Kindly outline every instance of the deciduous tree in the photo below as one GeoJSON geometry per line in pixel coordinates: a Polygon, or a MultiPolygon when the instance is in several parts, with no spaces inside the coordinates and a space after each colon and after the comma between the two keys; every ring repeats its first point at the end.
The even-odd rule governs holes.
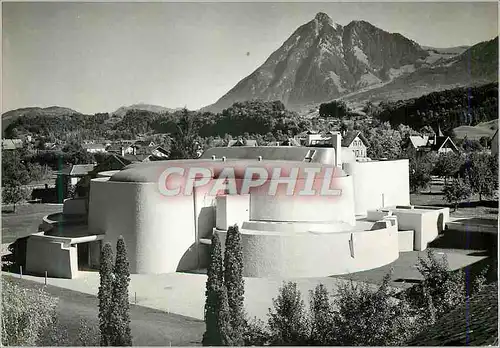
{"type": "Polygon", "coordinates": [[[453,205],[456,212],[459,203],[463,200],[470,198],[471,192],[471,188],[467,183],[460,179],[455,179],[450,183],[446,183],[442,191],[445,196],[447,202],[453,205]]]}
{"type": "Polygon", "coordinates": [[[269,316],[268,323],[271,334],[271,344],[276,345],[306,345],[309,340],[309,335],[310,325],[304,303],[301,297],[301,293],[298,289],[296,283],[290,282],[284,284],[279,290],[277,298],[273,300],[273,309],[269,309],[269,316]]]}
{"type": "Polygon", "coordinates": [[[336,338],[341,345],[354,346],[360,345],[371,346],[404,345],[412,332],[408,329],[411,325],[411,318],[408,309],[403,302],[396,301],[394,297],[396,293],[388,286],[392,274],[387,274],[377,289],[372,289],[367,283],[357,284],[351,281],[340,285],[333,302],[336,309],[334,317],[334,325],[336,332],[336,338]]]}
{"type": "Polygon", "coordinates": [[[480,201],[482,201],[484,196],[491,197],[497,188],[498,182],[498,167],[494,167],[495,160],[492,160],[490,155],[482,153],[473,153],[468,156],[463,166],[461,172],[467,182],[468,182],[474,193],[479,194],[480,201]]]}
{"type": "Polygon", "coordinates": [[[311,326],[311,330],[310,345],[336,345],[336,340],[334,322],[334,314],[330,300],[330,295],[326,288],[323,284],[319,284],[313,291],[310,291],[310,304],[311,326]]]}
{"type": "Polygon", "coordinates": [[[447,152],[439,155],[436,162],[434,166],[433,173],[438,176],[443,177],[446,185],[448,177],[453,177],[457,175],[463,162],[462,158],[458,155],[452,152],[447,152]]]}
{"type": "Polygon", "coordinates": [[[409,164],[410,188],[412,192],[418,192],[419,190],[427,187],[431,181],[431,170],[432,164],[425,157],[414,157],[410,158],[409,164]]]}

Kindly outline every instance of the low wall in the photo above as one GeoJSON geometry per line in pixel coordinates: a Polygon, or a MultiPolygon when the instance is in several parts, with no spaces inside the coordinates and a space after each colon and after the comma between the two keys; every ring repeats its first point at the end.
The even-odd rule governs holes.
{"type": "Polygon", "coordinates": [[[367,220],[374,221],[391,214],[397,217],[399,230],[414,230],[414,237],[413,248],[417,251],[425,250],[429,242],[433,241],[438,235],[444,231],[445,225],[449,219],[449,208],[432,207],[429,209],[423,207],[407,206],[398,206],[375,210],[367,211],[367,220]]]}
{"type": "Polygon", "coordinates": [[[87,213],[86,202],[86,198],[76,198],[74,199],[66,199],[63,204],[63,214],[66,215],[86,215],[87,213]]]}
{"type": "Polygon", "coordinates": [[[36,234],[29,237],[27,241],[26,256],[26,272],[31,274],[44,275],[46,270],[49,277],[60,278],[67,278],[71,279],[76,277],[78,272],[77,247],[70,244],[71,239],[67,238],[54,238],[36,234]]]}
{"type": "MultiPolygon", "coordinates": [[[[288,234],[242,230],[242,245],[244,260],[244,277],[321,277],[351,273],[380,267],[395,261],[399,256],[397,227],[392,226],[383,229],[368,231],[338,233],[306,233],[288,234]]],[[[221,242],[224,246],[227,231],[217,230],[221,238],[221,242]]]]}

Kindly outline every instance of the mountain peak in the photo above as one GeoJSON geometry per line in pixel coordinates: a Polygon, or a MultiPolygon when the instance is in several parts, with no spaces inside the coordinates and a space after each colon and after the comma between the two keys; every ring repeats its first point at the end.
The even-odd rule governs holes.
{"type": "Polygon", "coordinates": [[[334,26],[333,25],[333,21],[327,14],[322,12],[318,12],[313,20],[317,23],[318,27],[322,27],[326,25],[334,26]]]}
{"type": "MultiPolygon", "coordinates": [[[[204,110],[220,111],[238,101],[258,99],[265,100],[279,100],[292,109],[298,109],[305,105],[316,104],[338,98],[356,94],[384,86],[387,90],[399,88],[397,80],[408,85],[407,76],[421,76],[412,73],[423,68],[435,77],[434,70],[429,67],[431,60],[427,59],[431,54],[409,39],[399,34],[390,33],[374,26],[368,22],[363,20],[353,21],[345,26],[335,24],[327,13],[319,12],[308,22],[301,26],[276,50],[268,58],[260,67],[239,82],[213,105],[204,110]]],[[[481,57],[482,53],[472,53],[472,57],[481,57]]],[[[435,85],[441,82],[431,82],[435,85]]]]}
{"type": "Polygon", "coordinates": [[[331,22],[332,20],[326,13],[322,12],[318,12],[315,17],[315,20],[322,22],[331,22]]]}

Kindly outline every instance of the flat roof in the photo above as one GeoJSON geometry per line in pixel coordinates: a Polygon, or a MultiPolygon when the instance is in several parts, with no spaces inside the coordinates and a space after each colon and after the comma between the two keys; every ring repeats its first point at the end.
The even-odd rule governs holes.
{"type": "MultiPolygon", "coordinates": [[[[276,168],[281,168],[281,177],[289,176],[292,169],[298,168],[297,179],[303,179],[307,177],[307,168],[316,168],[318,173],[315,178],[322,178],[326,175],[330,176],[333,171],[333,177],[339,177],[346,176],[342,169],[329,165],[317,163],[277,160],[269,161],[270,160],[230,159],[223,160],[221,159],[210,160],[204,159],[193,159],[189,160],[171,160],[147,162],[129,165],[117,173],[111,176],[110,181],[119,182],[146,182],[157,183],[162,173],[169,168],[177,168],[184,171],[184,176],[188,174],[196,175],[196,169],[201,168],[209,169],[212,174],[212,178],[218,178],[225,169],[225,174],[234,172],[234,179],[243,179],[247,168],[257,169],[262,168],[267,171],[270,178],[276,168]]],[[[178,172],[174,174],[181,175],[183,173],[178,172]]],[[[200,171],[198,175],[202,174],[200,171]]]]}

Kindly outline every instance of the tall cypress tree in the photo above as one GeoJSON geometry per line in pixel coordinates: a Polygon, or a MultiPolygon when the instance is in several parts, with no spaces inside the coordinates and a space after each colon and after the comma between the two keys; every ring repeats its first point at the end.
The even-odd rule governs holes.
{"type": "Polygon", "coordinates": [[[214,233],[212,237],[210,249],[210,262],[207,271],[206,294],[206,300],[204,318],[206,326],[206,330],[203,336],[203,346],[211,346],[230,345],[229,334],[229,313],[227,301],[227,295],[223,279],[224,275],[223,270],[223,264],[221,243],[218,234],[214,233]]]}
{"type": "Polygon", "coordinates": [[[114,270],[115,278],[113,284],[112,300],[113,304],[111,317],[112,317],[113,336],[112,343],[113,346],[132,346],[132,339],[130,327],[130,315],[129,294],[128,289],[130,281],[129,260],[128,262],[126,246],[123,237],[120,236],[117,242],[116,251],[116,258],[114,270]]]}
{"type": "Polygon", "coordinates": [[[231,337],[234,345],[240,346],[244,344],[243,340],[243,336],[245,328],[244,295],[243,262],[243,255],[241,243],[241,235],[238,226],[235,225],[228,228],[225,245],[224,262],[224,280],[227,293],[230,316],[231,332],[231,337]]]}
{"type": "Polygon", "coordinates": [[[100,269],[99,273],[100,277],[100,284],[98,293],[99,307],[99,315],[100,341],[100,346],[108,346],[112,344],[111,340],[112,330],[111,323],[113,280],[113,253],[111,243],[105,243],[101,249],[100,262],[100,269]]]}

